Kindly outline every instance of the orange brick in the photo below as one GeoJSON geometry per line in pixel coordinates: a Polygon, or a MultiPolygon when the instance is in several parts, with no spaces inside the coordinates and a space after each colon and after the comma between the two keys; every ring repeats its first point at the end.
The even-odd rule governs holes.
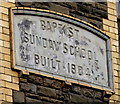
{"type": "Polygon", "coordinates": [[[6,95],[12,95],[12,90],[10,89],[6,89],[5,87],[5,91],[4,89],[6,95]]]}
{"type": "Polygon", "coordinates": [[[2,34],[0,35],[0,39],[6,41],[10,41],[10,36],[2,34]]]}
{"type": "Polygon", "coordinates": [[[8,28],[4,28],[3,26],[2,31],[2,33],[5,34],[9,34],[9,29],[8,28]]]}
{"type": "Polygon", "coordinates": [[[4,41],[3,44],[4,47],[9,48],[10,48],[10,42],[4,41]]]}
{"type": "Polygon", "coordinates": [[[0,40],[0,46],[3,46],[3,40],[0,40]]]}
{"type": "Polygon", "coordinates": [[[114,15],[117,15],[117,11],[115,9],[114,11],[114,15]]]}
{"type": "Polygon", "coordinates": [[[116,64],[111,65],[113,66],[113,69],[118,70],[119,70],[118,67],[118,65],[116,64]]]}
{"type": "Polygon", "coordinates": [[[118,35],[115,35],[115,39],[118,40],[119,40],[118,35]]]}
{"type": "Polygon", "coordinates": [[[10,0],[8,1],[15,4],[15,0],[10,0]]]}
{"type": "Polygon", "coordinates": [[[5,87],[5,81],[1,80],[0,81],[0,85],[1,87],[5,87]]]}
{"type": "Polygon", "coordinates": [[[114,27],[117,28],[118,28],[118,25],[116,21],[114,27]]]}
{"type": "Polygon", "coordinates": [[[114,83],[118,83],[120,79],[118,77],[114,77],[114,83]]]}
{"type": "Polygon", "coordinates": [[[108,17],[109,20],[113,21],[117,21],[117,17],[109,14],[108,17]]]}
{"type": "Polygon", "coordinates": [[[13,83],[17,83],[18,85],[19,81],[19,78],[15,77],[12,77],[12,81],[13,83]]]}
{"type": "Polygon", "coordinates": [[[115,89],[115,94],[120,94],[118,89],[115,89]]]}
{"type": "Polygon", "coordinates": [[[5,14],[8,14],[8,8],[0,7],[1,12],[5,14]]]}
{"type": "Polygon", "coordinates": [[[0,101],[0,104],[3,104],[4,102],[5,101],[0,101]]]}
{"type": "Polygon", "coordinates": [[[119,47],[115,47],[117,48],[117,52],[119,52],[119,47]]]}
{"type": "Polygon", "coordinates": [[[2,47],[0,47],[0,52],[3,53],[10,55],[10,49],[2,47]]]}
{"type": "Polygon", "coordinates": [[[0,67],[0,73],[5,73],[4,67],[0,67]]]}
{"type": "Polygon", "coordinates": [[[0,19],[2,19],[2,13],[0,13],[0,19]]]}
{"type": "Polygon", "coordinates": [[[19,85],[18,84],[14,84],[9,82],[5,82],[7,88],[14,89],[15,90],[19,90],[19,85]]]}
{"type": "Polygon", "coordinates": [[[114,27],[114,24],[115,22],[105,19],[103,19],[103,24],[104,24],[114,27]]]}
{"type": "Polygon", "coordinates": [[[112,62],[113,60],[113,63],[117,64],[117,58],[113,58],[112,62]]]}
{"type": "Polygon", "coordinates": [[[6,95],[5,97],[7,102],[13,102],[12,96],[8,96],[6,95]]]}
{"type": "Polygon", "coordinates": [[[112,97],[110,97],[110,99],[115,100],[119,100],[119,96],[117,95],[112,95],[112,97]]]}
{"type": "Polygon", "coordinates": [[[114,14],[114,9],[108,8],[108,13],[110,14],[114,14]]]}
{"type": "Polygon", "coordinates": [[[118,52],[117,51],[117,50],[116,46],[112,46],[112,51],[118,52]]]}
{"type": "Polygon", "coordinates": [[[3,2],[2,1],[1,6],[9,8],[10,7],[14,7],[15,5],[14,1],[16,0],[10,0],[13,2],[3,2]]]}
{"type": "Polygon", "coordinates": [[[116,32],[115,31],[113,27],[109,27],[109,31],[112,33],[116,32]]]}
{"type": "Polygon", "coordinates": [[[115,52],[112,52],[112,57],[114,58],[118,58],[119,57],[119,53],[115,52]]]}
{"type": "Polygon", "coordinates": [[[117,46],[119,45],[118,41],[113,39],[111,40],[112,44],[112,45],[117,46]]]}
{"type": "Polygon", "coordinates": [[[114,30],[115,35],[116,34],[118,34],[118,29],[116,27],[114,30]]]}
{"type": "Polygon", "coordinates": [[[115,104],[115,101],[113,100],[109,100],[109,104],[115,104]]]}
{"type": "Polygon", "coordinates": [[[11,82],[12,80],[11,76],[3,74],[0,74],[0,79],[11,82]]]}
{"type": "Polygon", "coordinates": [[[114,88],[116,89],[117,88],[118,90],[118,83],[114,83],[114,88]]]}
{"type": "Polygon", "coordinates": [[[4,87],[0,88],[0,93],[7,95],[12,95],[12,89],[2,88],[4,87]]]}
{"type": "Polygon", "coordinates": [[[1,66],[11,68],[11,63],[6,61],[1,60],[0,63],[1,66]]]}
{"type": "Polygon", "coordinates": [[[4,55],[4,60],[9,61],[10,61],[10,56],[5,54],[4,55]]]}
{"type": "Polygon", "coordinates": [[[18,72],[14,71],[10,70],[12,69],[5,68],[5,74],[7,74],[13,76],[18,77],[18,72]]]}
{"type": "MultiPolygon", "coordinates": [[[[0,26],[0,31],[2,34],[2,27],[0,26]]],[[[2,25],[1,20],[0,19],[0,24],[1,26],[2,25]]]]}
{"type": "Polygon", "coordinates": [[[106,36],[107,34],[110,38],[115,39],[116,39],[116,35],[114,33],[106,32],[106,36]]]}
{"type": "Polygon", "coordinates": [[[8,21],[9,20],[8,15],[4,14],[2,14],[2,20],[8,21]]]}
{"type": "Polygon", "coordinates": [[[109,27],[107,25],[103,25],[103,29],[107,31],[109,31],[109,27]]]}
{"type": "Polygon", "coordinates": [[[5,89],[6,88],[1,87],[0,90],[0,94],[3,94],[5,89]]]}
{"type": "Polygon", "coordinates": [[[1,54],[0,52],[0,60],[3,60],[4,58],[4,54],[1,54]]]}
{"type": "Polygon", "coordinates": [[[107,4],[109,8],[116,9],[116,4],[112,3],[113,2],[108,2],[107,4]]]}
{"type": "Polygon", "coordinates": [[[4,94],[0,94],[0,100],[5,100],[5,95],[4,94]]]}
{"type": "Polygon", "coordinates": [[[2,21],[2,26],[8,28],[9,28],[9,23],[6,21],[2,21]]]}

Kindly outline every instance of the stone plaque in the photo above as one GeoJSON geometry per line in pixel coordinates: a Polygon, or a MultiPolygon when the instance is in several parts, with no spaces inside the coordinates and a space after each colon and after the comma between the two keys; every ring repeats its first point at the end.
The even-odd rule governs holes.
{"type": "Polygon", "coordinates": [[[111,58],[109,52],[109,39],[106,35],[94,28],[82,22],[75,20],[71,18],[59,15],[52,13],[31,11],[23,10],[25,11],[19,10],[13,10],[13,38],[14,42],[13,47],[14,66],[15,68],[24,69],[29,71],[38,72],[46,74],[67,80],[72,80],[78,82],[84,83],[88,83],[89,85],[107,88],[111,89],[112,80],[111,67],[110,68],[111,62],[111,58]]]}

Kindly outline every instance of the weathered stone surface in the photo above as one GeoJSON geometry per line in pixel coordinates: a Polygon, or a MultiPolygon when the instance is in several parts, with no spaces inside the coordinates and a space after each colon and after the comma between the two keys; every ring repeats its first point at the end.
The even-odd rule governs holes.
{"type": "Polygon", "coordinates": [[[53,82],[55,81],[53,80],[48,78],[44,78],[44,86],[51,87],[53,82]]]}
{"type": "Polygon", "coordinates": [[[45,101],[44,100],[42,104],[55,104],[50,102],[45,101]]]}
{"type": "Polygon", "coordinates": [[[67,85],[64,85],[62,88],[63,91],[66,92],[70,92],[71,90],[71,86],[67,85]]]}
{"type": "Polygon", "coordinates": [[[25,3],[21,2],[20,3],[21,5],[26,6],[31,6],[32,4],[32,2],[23,2],[25,3]]]}
{"type": "Polygon", "coordinates": [[[35,84],[27,83],[20,83],[20,86],[21,90],[33,93],[36,93],[36,85],[35,84]]]}
{"type": "Polygon", "coordinates": [[[78,9],[79,9],[83,12],[87,13],[91,13],[92,12],[92,8],[89,6],[84,5],[80,3],[78,3],[78,9]]]}
{"type": "Polygon", "coordinates": [[[98,104],[108,104],[108,102],[104,102],[100,100],[95,99],[93,102],[93,103],[98,104]]]}
{"type": "Polygon", "coordinates": [[[97,21],[101,21],[102,23],[102,19],[99,17],[91,14],[85,13],[86,17],[88,18],[89,16],[89,18],[97,21]]]}
{"type": "Polygon", "coordinates": [[[49,3],[45,2],[17,2],[16,5],[17,6],[30,7],[36,8],[49,9],[49,3]]]}
{"type": "Polygon", "coordinates": [[[56,89],[61,89],[62,82],[61,84],[61,82],[56,80],[56,82],[55,80],[52,84],[52,87],[56,89]]]}
{"type": "Polygon", "coordinates": [[[61,89],[62,83],[61,81],[54,80],[52,79],[44,78],[44,86],[51,87],[57,89],[61,89]]]}
{"type": "Polygon", "coordinates": [[[58,12],[65,14],[69,14],[69,9],[66,7],[65,7],[58,5],[51,4],[50,6],[50,10],[58,12]]]}
{"type": "Polygon", "coordinates": [[[38,86],[37,89],[37,94],[51,97],[56,98],[56,90],[51,88],[40,86],[38,86]]]}
{"type": "Polygon", "coordinates": [[[40,99],[40,100],[49,102],[57,104],[55,103],[60,103],[64,102],[53,98],[43,96],[39,96],[38,99],[40,99]]]}
{"type": "Polygon", "coordinates": [[[65,93],[61,91],[58,90],[56,94],[57,98],[58,99],[64,101],[69,101],[70,99],[70,94],[69,93],[65,93]]]}
{"type": "Polygon", "coordinates": [[[25,93],[25,96],[30,98],[37,99],[38,99],[39,95],[35,94],[27,93],[25,93]]]}
{"type": "Polygon", "coordinates": [[[35,84],[43,85],[43,78],[39,76],[31,75],[28,77],[28,82],[31,82],[35,84]]]}
{"type": "Polygon", "coordinates": [[[89,23],[91,23],[89,20],[90,19],[94,20],[95,22],[96,20],[97,26],[94,22],[94,25],[92,22],[92,25],[93,25],[101,29],[102,29],[102,20],[101,22],[102,18],[108,19],[106,18],[108,18],[107,11],[107,3],[105,2],[77,2],[79,3],[73,2],[74,3],[70,2],[44,2],[45,3],[41,2],[26,3],[22,3],[18,2],[17,1],[16,6],[24,6],[38,8],[51,10],[62,13],[67,14],[74,17],[81,19],[89,23]],[[99,22],[97,24],[97,20],[98,22],[100,19],[100,25],[99,22]],[[72,11],[76,11],[77,12],[72,12],[72,11]],[[86,19],[84,18],[82,17],[86,17],[86,19]],[[95,18],[98,17],[100,18],[95,18]]]}
{"type": "Polygon", "coordinates": [[[30,75],[32,76],[24,77],[23,75],[23,79],[26,79],[27,83],[20,82],[20,91],[14,91],[13,95],[14,101],[15,102],[27,102],[25,103],[30,104],[32,102],[36,102],[35,104],[68,104],[95,104],[93,103],[102,104],[106,104],[107,101],[104,100],[101,91],[89,88],[75,84],[74,84],[71,86],[67,85],[63,82],[58,80],[48,78],[35,75],[30,75]],[[38,85],[39,81],[37,78],[40,79],[42,78],[43,82],[44,82],[42,86],[38,85]],[[36,82],[35,82],[37,79],[38,83],[36,82]],[[27,82],[29,81],[30,83],[27,82]],[[34,84],[36,83],[36,85],[34,84]]]}
{"type": "Polygon", "coordinates": [[[23,78],[20,78],[20,82],[27,82],[27,79],[23,78]]]}
{"type": "Polygon", "coordinates": [[[72,92],[75,93],[82,95],[80,94],[82,94],[82,90],[81,90],[80,86],[72,86],[72,92]]]}
{"type": "Polygon", "coordinates": [[[102,92],[98,91],[100,92],[96,91],[95,90],[95,94],[94,97],[98,99],[101,99],[102,97],[102,92]]]}
{"type": "Polygon", "coordinates": [[[106,18],[107,14],[106,16],[106,12],[98,9],[93,8],[92,10],[94,15],[95,14],[97,16],[99,16],[105,18],[106,18]]]}
{"type": "Polygon", "coordinates": [[[67,6],[65,6],[71,9],[77,9],[77,4],[74,2],[65,2],[67,6]]]}
{"type": "Polygon", "coordinates": [[[76,9],[77,8],[77,4],[74,2],[53,2],[55,6],[55,4],[57,4],[61,6],[66,7],[72,9],[76,9]]]}
{"type": "Polygon", "coordinates": [[[83,96],[75,94],[70,94],[70,101],[75,103],[79,103],[77,104],[82,103],[86,103],[88,99],[83,96]]]}
{"type": "Polygon", "coordinates": [[[106,5],[105,4],[101,4],[96,2],[95,7],[101,10],[106,11],[107,11],[106,5]]]}
{"type": "Polygon", "coordinates": [[[17,91],[13,91],[13,97],[14,95],[13,100],[15,103],[21,103],[25,102],[25,96],[23,92],[17,91]]]}
{"type": "Polygon", "coordinates": [[[94,98],[94,94],[95,96],[94,91],[95,90],[84,88],[82,92],[83,92],[83,95],[90,98],[94,98]]]}
{"type": "Polygon", "coordinates": [[[31,104],[43,104],[42,101],[31,98],[26,97],[26,103],[31,104]]]}
{"type": "Polygon", "coordinates": [[[97,27],[102,29],[102,23],[98,21],[91,19],[89,19],[89,22],[93,25],[97,27]]]}

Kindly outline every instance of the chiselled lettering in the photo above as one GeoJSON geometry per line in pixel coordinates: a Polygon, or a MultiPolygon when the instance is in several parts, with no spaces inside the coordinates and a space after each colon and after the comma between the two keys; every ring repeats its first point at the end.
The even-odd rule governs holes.
{"type": "Polygon", "coordinates": [[[17,56],[19,56],[15,59],[19,58],[20,64],[22,63],[25,67],[29,68],[30,67],[31,69],[54,75],[72,79],[77,80],[82,80],[87,82],[94,83],[100,85],[108,85],[107,81],[108,81],[107,77],[104,77],[107,75],[106,48],[106,42],[99,37],[98,37],[94,34],[82,28],[77,25],[72,24],[74,23],[70,23],[64,22],[67,20],[59,21],[61,20],[57,20],[47,17],[42,17],[34,19],[32,17],[28,17],[20,20],[15,20],[17,21],[17,25],[15,25],[19,27],[16,28],[18,33],[16,37],[17,41],[15,39],[15,41],[18,45],[16,49],[18,53],[17,56]]]}

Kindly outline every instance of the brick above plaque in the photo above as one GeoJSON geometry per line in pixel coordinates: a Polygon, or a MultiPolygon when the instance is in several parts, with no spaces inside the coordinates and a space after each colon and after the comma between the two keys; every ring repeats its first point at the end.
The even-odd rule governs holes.
{"type": "Polygon", "coordinates": [[[12,26],[13,36],[13,59],[14,57],[13,64],[13,68],[28,70],[29,71],[41,73],[55,77],[61,78],[65,80],[75,81],[77,83],[86,83],[91,86],[97,87],[110,90],[113,90],[112,72],[111,65],[110,45],[109,38],[107,36],[97,29],[81,21],[62,15],[53,13],[53,12],[38,11],[30,10],[19,10],[13,9],[12,13],[12,20],[13,28],[12,26]]]}

